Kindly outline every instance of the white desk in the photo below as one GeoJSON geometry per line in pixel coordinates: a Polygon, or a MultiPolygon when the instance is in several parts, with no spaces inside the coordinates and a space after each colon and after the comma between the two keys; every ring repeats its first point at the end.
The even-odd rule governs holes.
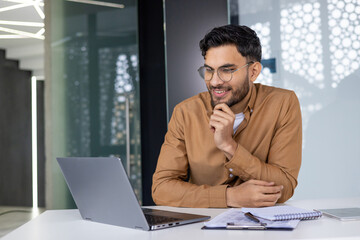
{"type": "MultiPolygon", "coordinates": [[[[320,220],[301,221],[294,231],[265,231],[243,230],[200,230],[204,223],[197,223],[166,229],[148,232],[140,230],[130,229],[97,223],[89,222],[81,219],[78,210],[49,210],[5,236],[2,240],[21,239],[48,240],[58,240],[85,239],[89,240],[108,239],[124,240],[129,239],[133,240],[144,239],[167,240],[184,240],[199,239],[214,240],[237,239],[272,239],[270,240],[286,239],[360,239],[360,221],[344,222],[323,216],[320,220]]],[[[360,207],[360,196],[359,198],[343,199],[331,199],[300,201],[288,201],[286,204],[309,209],[320,208],[360,207]]],[[[162,207],[156,207],[162,209],[185,212],[208,215],[214,217],[227,209],[197,209],[162,207]]]]}
{"type": "Polygon", "coordinates": [[[38,209],[34,209],[30,207],[8,206],[0,206],[0,214],[8,212],[6,213],[8,214],[0,215],[0,238],[27,222],[39,215],[40,213],[44,212],[45,209],[42,208],[38,209]]]}

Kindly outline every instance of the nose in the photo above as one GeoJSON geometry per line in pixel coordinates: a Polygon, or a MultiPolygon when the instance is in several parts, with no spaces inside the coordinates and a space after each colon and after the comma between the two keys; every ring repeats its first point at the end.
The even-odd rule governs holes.
{"type": "Polygon", "coordinates": [[[210,85],[214,87],[221,85],[224,83],[219,77],[217,72],[218,71],[214,72],[212,79],[210,81],[210,85]]]}

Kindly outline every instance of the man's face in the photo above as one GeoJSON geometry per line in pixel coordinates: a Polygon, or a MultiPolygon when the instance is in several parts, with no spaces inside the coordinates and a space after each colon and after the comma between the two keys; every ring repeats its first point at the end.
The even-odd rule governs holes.
{"type": "Polygon", "coordinates": [[[209,92],[211,96],[211,103],[213,107],[220,103],[226,103],[230,107],[235,104],[241,101],[247,94],[249,90],[250,82],[248,68],[247,66],[233,73],[231,81],[227,82],[222,81],[218,76],[217,71],[220,68],[225,68],[230,70],[234,70],[243,66],[248,63],[247,62],[246,58],[241,55],[237,50],[236,45],[226,45],[222,46],[210,48],[206,53],[205,58],[205,66],[209,67],[215,70],[215,71],[211,80],[206,82],[207,87],[209,92]]]}

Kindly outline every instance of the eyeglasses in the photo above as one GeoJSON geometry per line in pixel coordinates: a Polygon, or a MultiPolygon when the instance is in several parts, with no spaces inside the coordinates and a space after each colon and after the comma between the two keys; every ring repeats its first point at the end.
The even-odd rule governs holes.
{"type": "MultiPolygon", "coordinates": [[[[233,74],[235,72],[241,69],[254,63],[256,63],[253,61],[251,61],[236,69],[234,69],[231,67],[221,67],[217,69],[217,74],[220,79],[224,82],[228,82],[232,80],[233,74]]],[[[199,73],[202,78],[206,81],[210,81],[213,77],[213,75],[216,70],[211,68],[212,67],[205,66],[201,66],[198,70],[199,73]]]]}

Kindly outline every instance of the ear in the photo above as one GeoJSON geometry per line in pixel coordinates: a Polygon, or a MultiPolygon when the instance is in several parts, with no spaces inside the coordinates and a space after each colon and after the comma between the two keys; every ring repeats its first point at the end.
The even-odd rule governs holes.
{"type": "Polygon", "coordinates": [[[260,73],[261,73],[262,67],[261,63],[260,62],[256,62],[252,64],[251,65],[249,68],[249,77],[251,82],[254,82],[257,78],[260,73]]]}

